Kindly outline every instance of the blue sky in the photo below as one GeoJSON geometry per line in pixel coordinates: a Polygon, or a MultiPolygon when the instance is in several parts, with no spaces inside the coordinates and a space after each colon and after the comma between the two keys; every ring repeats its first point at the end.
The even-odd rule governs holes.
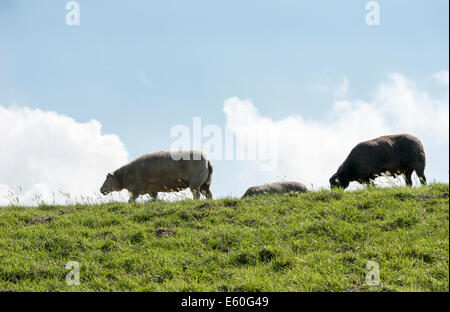
{"type": "MultiPolygon", "coordinates": [[[[0,105],[7,107],[12,104],[56,112],[71,117],[81,124],[95,118],[102,124],[102,132],[119,135],[131,159],[144,153],[168,149],[173,140],[169,137],[170,129],[177,124],[192,125],[192,116],[201,116],[204,123],[224,125],[227,119],[223,111],[224,101],[232,97],[251,100],[261,116],[278,120],[297,114],[307,119],[320,120],[329,113],[335,99],[332,92],[326,92],[324,85],[337,85],[345,76],[350,85],[346,97],[350,100],[371,98],[378,85],[391,73],[399,73],[415,81],[420,87],[431,85],[430,77],[442,70],[448,71],[449,38],[449,2],[445,0],[421,1],[379,1],[381,26],[368,26],[365,22],[365,1],[233,1],[92,1],[80,0],[81,14],[80,26],[65,25],[65,0],[2,0],[0,7],[0,105]],[[138,73],[144,73],[150,83],[143,83],[138,73]]],[[[240,166],[233,162],[218,161],[214,189],[218,193],[239,195],[244,192],[243,185],[234,183],[240,166]]],[[[448,149],[448,143],[434,147],[437,163],[429,174],[436,179],[448,181],[448,152],[438,157],[442,148],[448,149]]],[[[256,175],[252,182],[266,182],[256,175]]],[[[429,86],[427,90],[432,93],[436,87],[429,86]]]]}

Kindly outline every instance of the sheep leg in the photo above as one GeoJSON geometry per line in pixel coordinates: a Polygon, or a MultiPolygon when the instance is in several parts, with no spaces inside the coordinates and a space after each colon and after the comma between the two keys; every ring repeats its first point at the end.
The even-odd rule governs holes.
{"type": "Polygon", "coordinates": [[[200,189],[198,186],[197,188],[190,186],[190,189],[193,195],[194,199],[199,199],[200,197],[200,189]]]}
{"type": "Polygon", "coordinates": [[[158,192],[153,191],[149,193],[150,196],[152,200],[156,201],[157,199],[158,192]]]}
{"type": "Polygon", "coordinates": [[[200,197],[200,192],[201,184],[195,181],[191,181],[189,187],[193,195],[194,199],[199,199],[200,197]]]}
{"type": "Polygon", "coordinates": [[[409,170],[403,175],[405,175],[406,185],[408,186],[412,186],[412,176],[413,170],[409,170]]]}
{"type": "Polygon", "coordinates": [[[203,184],[200,189],[201,193],[207,198],[210,199],[212,198],[212,194],[209,188],[211,186],[209,185],[203,184]]]}
{"type": "Polygon", "coordinates": [[[130,197],[128,201],[130,203],[131,203],[135,202],[137,198],[139,195],[135,195],[134,193],[130,192],[130,197]]]}
{"type": "Polygon", "coordinates": [[[426,185],[427,183],[426,176],[425,178],[424,172],[424,168],[420,167],[422,168],[416,169],[416,172],[419,178],[422,185],[426,185]]]}
{"type": "Polygon", "coordinates": [[[129,191],[130,193],[130,197],[129,202],[132,203],[130,202],[135,202],[137,198],[138,198],[141,193],[138,187],[130,187],[129,191]]]}

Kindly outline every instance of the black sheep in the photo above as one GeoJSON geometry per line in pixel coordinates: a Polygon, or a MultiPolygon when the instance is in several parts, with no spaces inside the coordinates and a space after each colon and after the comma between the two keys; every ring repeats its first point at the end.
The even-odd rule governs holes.
{"type": "Polygon", "coordinates": [[[402,134],[398,135],[390,135],[378,137],[378,138],[360,143],[353,148],[349,155],[336,172],[329,180],[331,187],[341,187],[346,188],[352,180],[362,183],[369,183],[371,179],[374,179],[381,174],[388,172],[392,174],[404,174],[406,178],[406,185],[412,185],[411,176],[414,170],[424,185],[426,182],[424,172],[426,160],[424,150],[422,144],[419,139],[414,136],[407,134],[402,134]]]}

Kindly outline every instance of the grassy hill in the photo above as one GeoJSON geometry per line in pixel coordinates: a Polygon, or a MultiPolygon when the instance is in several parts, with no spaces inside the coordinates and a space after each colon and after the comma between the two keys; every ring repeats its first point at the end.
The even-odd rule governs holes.
{"type": "Polygon", "coordinates": [[[363,191],[345,192],[340,190],[324,191],[292,196],[264,196],[255,198],[167,202],[152,202],[141,204],[112,203],[100,205],[43,206],[35,207],[0,207],[0,290],[7,291],[369,291],[449,291],[449,184],[433,184],[425,187],[381,189],[370,187],[363,191]],[[65,279],[69,270],[64,267],[68,261],[78,261],[80,265],[80,286],[67,286],[65,279]],[[365,283],[367,261],[379,262],[380,285],[368,287],[365,283]]]}

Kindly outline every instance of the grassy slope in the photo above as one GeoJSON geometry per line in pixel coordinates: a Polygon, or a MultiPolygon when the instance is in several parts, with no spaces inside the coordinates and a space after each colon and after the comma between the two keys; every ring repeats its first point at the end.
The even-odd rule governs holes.
{"type": "Polygon", "coordinates": [[[348,291],[382,290],[403,291],[449,291],[449,184],[435,184],[417,189],[407,188],[380,189],[372,188],[357,192],[323,191],[296,196],[266,196],[244,200],[232,199],[205,201],[154,202],[143,204],[114,203],[95,206],[41,206],[36,208],[0,207],[0,290],[25,291],[259,291],[348,291]],[[369,259],[380,263],[381,286],[375,287],[365,286],[366,264],[369,259]],[[67,287],[65,264],[69,261],[78,261],[81,265],[81,285],[67,287]]]}

